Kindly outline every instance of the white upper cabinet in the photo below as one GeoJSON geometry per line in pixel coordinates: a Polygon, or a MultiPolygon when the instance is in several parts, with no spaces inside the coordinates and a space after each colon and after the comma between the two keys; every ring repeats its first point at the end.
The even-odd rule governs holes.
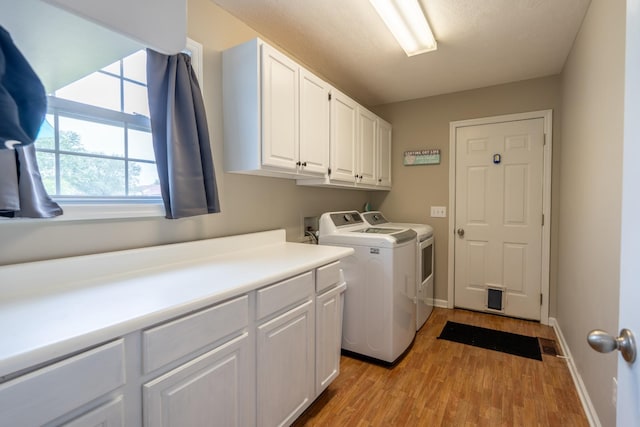
{"type": "Polygon", "coordinates": [[[369,190],[389,190],[391,186],[391,125],[380,118],[337,89],[331,88],[331,120],[330,155],[329,174],[322,179],[298,180],[298,185],[351,188],[369,190]]]}
{"type": "Polygon", "coordinates": [[[247,173],[270,176],[302,178],[306,176],[319,177],[328,172],[329,126],[329,85],[277,50],[257,38],[223,52],[223,106],[225,157],[225,171],[247,173]]]}
{"type": "Polygon", "coordinates": [[[377,116],[371,112],[359,106],[358,111],[358,124],[359,128],[358,139],[358,144],[357,180],[358,183],[363,184],[376,185],[377,181],[376,173],[378,168],[377,163],[378,157],[377,153],[378,143],[377,137],[378,129],[377,116]]]}
{"type": "Polygon", "coordinates": [[[331,156],[330,167],[331,171],[328,177],[333,181],[342,181],[350,183],[355,183],[357,173],[356,166],[357,157],[358,105],[356,102],[336,89],[332,89],[331,112],[331,142],[330,146],[331,156]]]}
{"type": "Polygon", "coordinates": [[[301,67],[299,78],[299,98],[300,102],[299,109],[299,133],[300,137],[299,150],[299,156],[302,169],[306,172],[311,172],[323,175],[328,172],[329,162],[330,118],[330,105],[329,101],[330,85],[307,70],[301,67]]]}
{"type": "Polygon", "coordinates": [[[392,134],[392,126],[387,122],[379,118],[377,119],[378,125],[378,143],[377,182],[377,186],[389,188],[391,187],[391,158],[392,154],[391,150],[392,134]]]}
{"type": "Polygon", "coordinates": [[[273,47],[257,38],[223,51],[223,111],[224,133],[224,166],[226,172],[231,172],[297,179],[298,185],[351,188],[369,190],[390,190],[390,159],[391,127],[374,114],[273,47]]]}
{"type": "Polygon", "coordinates": [[[262,45],[261,54],[262,76],[261,82],[262,94],[262,165],[275,167],[295,172],[299,155],[298,138],[298,65],[284,55],[267,45],[262,45]]]}

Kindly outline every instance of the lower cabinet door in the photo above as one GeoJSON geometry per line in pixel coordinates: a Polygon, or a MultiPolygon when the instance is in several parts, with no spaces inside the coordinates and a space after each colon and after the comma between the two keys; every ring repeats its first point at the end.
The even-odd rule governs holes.
{"type": "Polygon", "coordinates": [[[68,423],[64,424],[64,427],[84,427],[88,426],[111,427],[119,427],[124,426],[124,409],[122,396],[118,396],[117,398],[79,417],[68,423]]]}
{"type": "Polygon", "coordinates": [[[314,398],[314,302],[310,300],[270,321],[258,326],[257,339],[257,426],[275,426],[290,425],[310,404],[314,398]]]}
{"type": "Polygon", "coordinates": [[[339,374],[341,349],[342,329],[342,320],[344,293],[347,284],[343,283],[342,284],[318,296],[316,300],[316,396],[323,392],[327,387],[339,374]]]}
{"type": "Polygon", "coordinates": [[[244,334],[151,381],[143,386],[143,403],[144,425],[148,427],[165,426],[183,427],[216,426],[250,426],[255,424],[254,400],[250,398],[252,392],[250,348],[248,334],[244,334]]]}

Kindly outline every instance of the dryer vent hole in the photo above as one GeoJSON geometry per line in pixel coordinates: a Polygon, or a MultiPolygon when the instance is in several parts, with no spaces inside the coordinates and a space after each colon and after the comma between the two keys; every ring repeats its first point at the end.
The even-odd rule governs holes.
{"type": "Polygon", "coordinates": [[[542,352],[544,355],[557,356],[559,355],[559,350],[558,352],[557,344],[555,340],[538,337],[539,344],[542,352]]]}

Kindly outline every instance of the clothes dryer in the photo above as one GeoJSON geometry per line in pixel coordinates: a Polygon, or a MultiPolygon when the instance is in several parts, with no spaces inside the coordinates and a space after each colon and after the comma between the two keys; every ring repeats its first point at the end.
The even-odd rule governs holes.
{"type": "Polygon", "coordinates": [[[347,284],[344,307],[342,349],[354,353],[381,361],[387,364],[392,364],[398,361],[412,343],[415,336],[415,256],[416,232],[408,228],[374,227],[367,225],[357,211],[327,212],[320,217],[318,241],[320,245],[346,246],[354,249],[355,254],[341,260],[341,264],[347,284]]]}
{"type": "Polygon", "coordinates": [[[433,228],[425,224],[401,223],[389,222],[380,211],[370,211],[361,214],[362,218],[369,226],[378,227],[411,228],[417,233],[416,252],[416,332],[422,327],[432,312],[434,305],[434,245],[433,228]]]}

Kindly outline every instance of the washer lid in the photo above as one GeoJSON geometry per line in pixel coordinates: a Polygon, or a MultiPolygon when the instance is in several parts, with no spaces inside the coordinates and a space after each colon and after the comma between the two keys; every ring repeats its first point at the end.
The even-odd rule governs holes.
{"type": "Polygon", "coordinates": [[[361,214],[362,219],[371,226],[376,226],[384,224],[385,227],[406,228],[411,228],[416,232],[420,241],[421,241],[433,235],[433,228],[427,224],[407,223],[403,223],[389,222],[380,211],[370,211],[361,214]]]}
{"type": "Polygon", "coordinates": [[[416,236],[415,230],[407,229],[394,229],[390,228],[380,229],[364,227],[359,229],[346,231],[340,231],[330,234],[319,236],[319,243],[326,245],[336,244],[339,245],[363,246],[391,248],[408,243],[415,244],[416,236]]]}
{"type": "Polygon", "coordinates": [[[397,244],[400,244],[415,239],[417,234],[414,230],[408,229],[386,228],[382,228],[370,227],[353,232],[356,233],[361,233],[389,235],[395,240],[397,244]]]}

